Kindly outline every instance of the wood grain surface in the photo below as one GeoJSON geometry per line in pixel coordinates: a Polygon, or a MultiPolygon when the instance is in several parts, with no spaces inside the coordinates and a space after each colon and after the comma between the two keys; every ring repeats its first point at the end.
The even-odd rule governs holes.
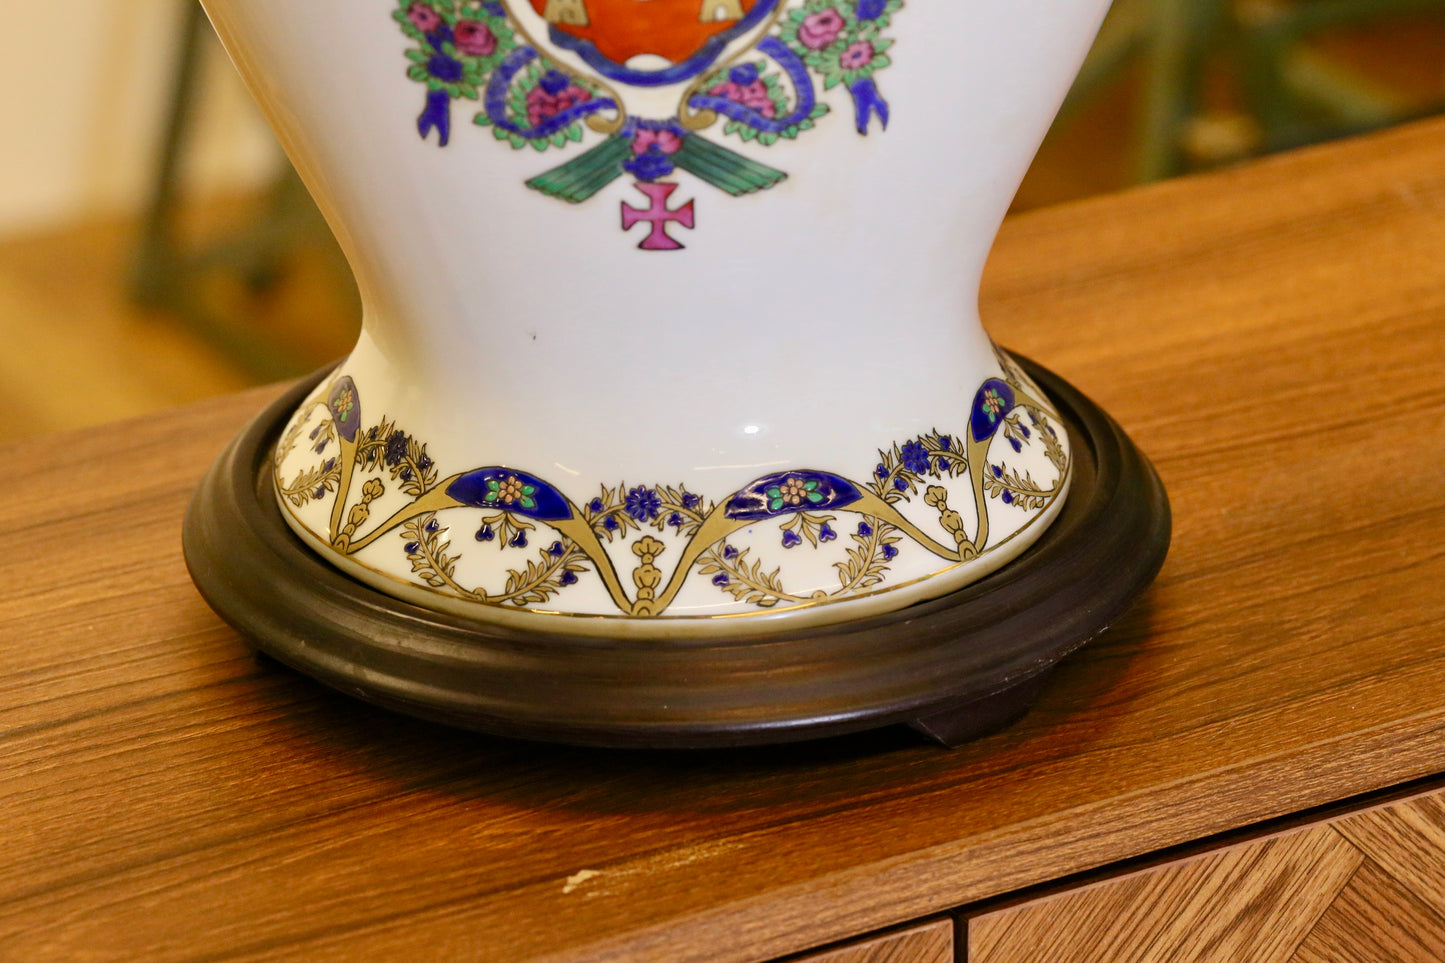
{"type": "Polygon", "coordinates": [[[972,918],[967,922],[968,963],[1237,963],[1436,963],[1445,958],[1445,911],[1441,910],[1445,855],[1445,793],[1437,793],[1171,863],[972,918]]]}
{"type": "Polygon", "coordinates": [[[8,486],[0,524],[0,960],[426,959],[746,961],[797,953],[1181,842],[1445,770],[1445,359],[1445,124],[1437,122],[1218,174],[1029,214],[1007,222],[987,274],[982,307],[994,337],[1050,366],[1102,403],[1156,462],[1174,503],[1174,545],[1158,583],[1119,625],[1062,666],[1031,713],[1009,730],[948,753],[893,730],[798,747],[689,755],[568,750],[467,735],[375,711],[253,657],[197,597],[179,557],[180,518],[191,486],[266,395],[246,394],[157,417],[0,448],[8,486]]]}
{"type": "Polygon", "coordinates": [[[1292,953],[1349,881],[1364,857],[1329,828],[1321,827],[1254,844],[1239,846],[971,920],[968,925],[970,963],[1153,963],[1160,961],[1249,961],[1253,963],[1287,963],[1292,953]]]}
{"type": "Polygon", "coordinates": [[[795,958],[788,963],[955,963],[954,922],[945,919],[878,936],[833,949],[795,958]]]}
{"type": "Polygon", "coordinates": [[[1393,963],[1434,963],[1445,958],[1445,920],[1431,911],[1425,902],[1373,862],[1365,862],[1351,879],[1349,884],[1319,919],[1291,958],[1291,963],[1370,963],[1374,961],[1393,963]]]}

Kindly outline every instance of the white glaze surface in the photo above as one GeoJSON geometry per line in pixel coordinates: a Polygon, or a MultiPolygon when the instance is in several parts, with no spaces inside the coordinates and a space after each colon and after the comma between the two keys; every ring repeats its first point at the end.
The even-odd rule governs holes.
{"type": "MultiPolygon", "coordinates": [[[[891,109],[890,122],[859,136],[844,89],[823,94],[832,111],[802,136],[763,147],[720,135],[721,124],[699,133],[788,174],[788,179],[763,192],[730,198],[679,169],[671,206],[694,200],[697,226],[677,233],[684,251],[641,251],[617,223],[621,204],[646,204],[630,177],[620,177],[584,203],[568,204],[525,187],[528,179],[604,138],[594,132],[562,151],[515,150],[469,122],[476,104],[453,104],[453,134],[446,148],[417,136],[420,86],[405,77],[407,40],[383,0],[206,0],[212,19],[336,231],[359,279],[365,311],[363,336],[340,370],[359,386],[364,428],[384,416],[427,446],[442,475],[502,465],[545,479],[579,507],[602,486],[676,486],[718,505],[762,475],[807,468],[866,483],[881,450],[933,432],[962,436],[981,385],[1003,373],[976,313],[978,278],[998,224],[1108,5],[1102,0],[909,0],[891,19],[891,65],[877,76],[891,109]]],[[[861,604],[888,608],[957,587],[1000,564],[1038,535],[1059,507],[1054,496],[1032,514],[1002,507],[983,556],[966,562],[901,550],[883,583],[861,604]]],[[[287,516],[328,557],[392,592],[415,577],[404,553],[375,546],[344,560],[328,549],[327,511],[312,502],[287,516]]],[[[837,619],[856,615],[856,603],[750,606],[690,582],[655,621],[750,612],[769,621],[831,607],[837,619]]],[[[539,609],[616,616],[616,598],[581,577],[539,609]]],[[[806,566],[796,546],[780,557],[799,572],[795,595],[839,584],[833,556],[812,546],[806,566]]],[[[456,574],[470,588],[503,578],[521,552],[467,552],[456,574]]],[[[934,478],[909,497],[910,514],[930,537],[945,534],[920,505],[934,478]]],[[[1050,481],[1035,445],[1020,453],[1042,489],[1050,481]]],[[[666,90],[624,98],[639,111],[654,108],[666,90]]],[[[497,606],[457,601],[469,614],[497,618],[497,606]]],[[[950,506],[966,515],[974,509],[951,487],[950,506]]],[[[283,484],[306,466],[282,460],[283,484]]],[[[630,554],[617,563],[625,589],[630,554]]],[[[423,589],[427,604],[453,605],[423,589]]],[[[446,526],[470,540],[458,518],[446,526]]],[[[392,485],[386,511],[403,495],[392,485]]]]}

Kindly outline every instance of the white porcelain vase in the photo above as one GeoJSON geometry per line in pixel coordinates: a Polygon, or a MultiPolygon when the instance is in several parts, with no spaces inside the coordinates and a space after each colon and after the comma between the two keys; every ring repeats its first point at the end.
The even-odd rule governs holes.
{"type": "Polygon", "coordinates": [[[981,269],[1003,215],[1104,14],[1108,0],[204,0],[216,28],[341,242],[359,282],[365,317],[359,343],[295,413],[274,452],[275,492],[287,523],[310,547],[357,579],[410,602],[510,626],[630,637],[678,637],[825,624],[879,613],[950,592],[1004,565],[1031,544],[1061,508],[1070,483],[1070,444],[1051,402],[985,333],[976,308],[981,269]]]}

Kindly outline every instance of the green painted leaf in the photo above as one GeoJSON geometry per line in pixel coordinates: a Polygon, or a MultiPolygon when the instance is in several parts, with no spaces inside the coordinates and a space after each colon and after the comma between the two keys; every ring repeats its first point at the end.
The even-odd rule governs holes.
{"type": "Polygon", "coordinates": [[[715,187],[735,196],[769,188],[787,178],[786,173],[746,157],[712,141],[697,136],[687,137],[680,149],[672,157],[678,167],[691,173],[715,187]]]}
{"type": "Polygon", "coordinates": [[[625,138],[614,136],[569,161],[526,182],[528,187],[572,203],[577,203],[588,198],[623,174],[619,163],[630,153],[630,145],[625,138]]]}

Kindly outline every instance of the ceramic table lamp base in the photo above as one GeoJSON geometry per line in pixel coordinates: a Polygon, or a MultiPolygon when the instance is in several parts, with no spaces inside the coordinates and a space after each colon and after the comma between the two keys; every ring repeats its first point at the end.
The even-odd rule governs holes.
{"type": "Polygon", "coordinates": [[[1101,0],[347,0],[207,0],[207,10],[349,255],[365,304],[362,338],[342,363],[256,422],[199,492],[187,525],[187,552],[198,583],[220,612],[281,659],[365,697],[480,728],[586,741],[668,745],[784,738],[952,711],[1018,683],[1101,627],[1157,570],[1167,538],[1167,510],[1156,478],[1108,420],[1054,377],[1026,369],[987,339],[974,306],[983,262],[1005,208],[1108,4],[1101,0]],[[1052,530],[1087,516],[1092,543],[1130,546],[1123,581],[1070,568],[1080,547],[1052,530]],[[1023,636],[984,613],[1005,597],[1035,614],[1023,636]],[[1069,598],[1082,612],[1042,624],[1046,596],[1069,598]],[[1085,477],[1114,453],[1122,469],[1085,477]]]}
{"type": "Polygon", "coordinates": [[[1073,489],[1058,518],[1032,548],[1000,572],[941,598],[839,625],[749,634],[746,623],[730,634],[674,641],[528,631],[402,602],[344,574],[296,539],[274,497],[273,453],[288,418],[313,385],[301,384],[260,414],[216,462],[195,494],[185,520],[185,553],[194,578],[210,604],[265,653],[344,692],[402,712],[479,730],[534,739],[619,747],[709,747],[793,741],[905,722],[948,746],[999,727],[1027,711],[1056,662],[1109,626],[1152,581],[1167,552],[1171,520],[1165,493],[1148,461],[1109,417],[1060,378],[1031,366],[1035,377],[1059,404],[1062,423],[1076,439],[1073,489]]]}

